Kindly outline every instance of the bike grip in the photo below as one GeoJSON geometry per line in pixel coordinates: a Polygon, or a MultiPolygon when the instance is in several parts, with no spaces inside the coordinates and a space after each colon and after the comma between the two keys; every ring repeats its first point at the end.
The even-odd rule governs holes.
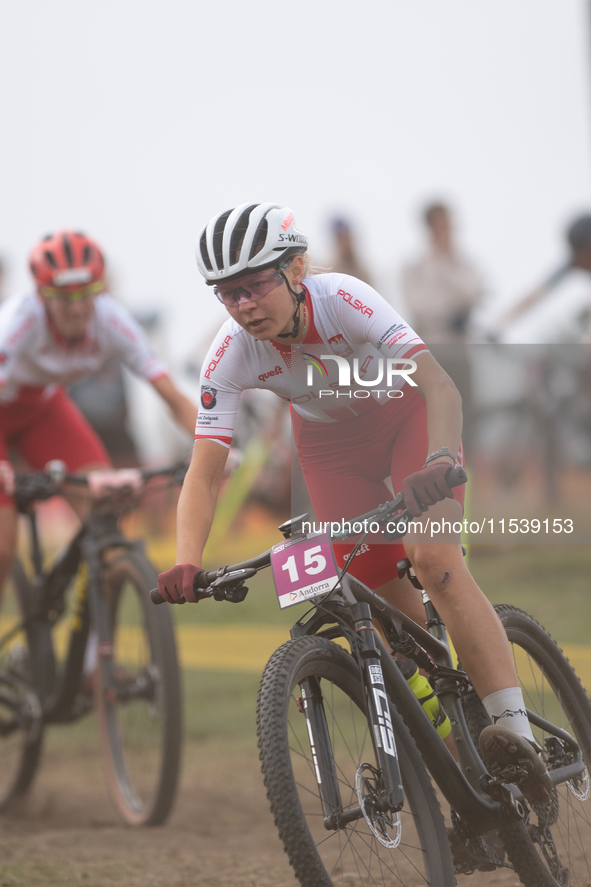
{"type": "Polygon", "coordinates": [[[214,570],[213,574],[205,571],[201,571],[196,573],[193,580],[193,592],[195,593],[208,587],[212,581],[216,578],[217,574],[214,570]]]}
{"type": "Polygon", "coordinates": [[[463,484],[467,482],[467,475],[464,469],[460,466],[456,466],[449,468],[445,475],[445,481],[450,489],[463,484]]]}
{"type": "MultiPolygon", "coordinates": [[[[167,602],[165,598],[160,595],[158,588],[155,588],[150,591],[149,595],[152,603],[155,605],[159,605],[167,602]]],[[[180,596],[183,598],[184,602],[184,596],[180,596]]]]}

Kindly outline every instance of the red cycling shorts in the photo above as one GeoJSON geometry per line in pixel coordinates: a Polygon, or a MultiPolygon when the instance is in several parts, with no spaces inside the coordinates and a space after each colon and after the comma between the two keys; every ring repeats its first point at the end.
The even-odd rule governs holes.
{"type": "MultiPolygon", "coordinates": [[[[404,478],[422,468],[428,452],[427,417],[425,401],[420,395],[407,387],[403,398],[389,401],[377,410],[332,424],[310,422],[291,409],[294,439],[317,522],[349,520],[373,509],[380,504],[392,499],[392,494],[383,480],[390,476],[394,492],[401,492],[404,478]]],[[[357,554],[350,572],[373,590],[398,575],[395,563],[405,556],[403,544],[385,543],[379,534],[369,535],[357,554]]],[[[338,567],[343,567],[355,544],[355,539],[351,542],[333,544],[338,567]]],[[[461,486],[453,489],[454,497],[463,505],[465,489],[461,486]]],[[[463,456],[461,448],[457,461],[463,465],[463,456]]]]}
{"type": "MultiPolygon", "coordinates": [[[[15,401],[8,404],[0,404],[0,460],[8,459],[9,450],[15,451],[26,461],[30,468],[37,470],[43,469],[47,462],[54,459],[60,459],[66,463],[68,471],[73,472],[87,465],[99,465],[110,466],[110,461],[103,444],[63,389],[23,387],[15,401]]],[[[14,501],[0,489],[0,506],[12,505],[14,501]]]]}

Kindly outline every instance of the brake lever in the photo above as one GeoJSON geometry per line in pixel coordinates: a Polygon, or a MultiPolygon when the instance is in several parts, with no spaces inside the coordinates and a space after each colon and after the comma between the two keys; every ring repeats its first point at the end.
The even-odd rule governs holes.
{"type": "Polygon", "coordinates": [[[212,597],[216,600],[227,600],[235,603],[243,601],[249,589],[244,585],[244,581],[254,576],[259,571],[255,568],[245,568],[240,570],[235,571],[219,576],[204,589],[199,592],[202,596],[212,597]]]}

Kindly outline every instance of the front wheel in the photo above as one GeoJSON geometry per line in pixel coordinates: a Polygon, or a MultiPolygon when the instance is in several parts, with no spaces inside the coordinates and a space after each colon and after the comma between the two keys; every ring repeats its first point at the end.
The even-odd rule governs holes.
{"type": "Polygon", "coordinates": [[[286,853],[302,887],[317,887],[374,885],[378,887],[427,885],[447,887],[455,883],[449,843],[440,809],[421,758],[393,705],[390,710],[399,756],[405,795],[404,806],[399,815],[377,809],[380,780],[367,719],[361,675],[354,659],[345,650],[327,640],[315,637],[289,641],[276,651],[268,663],[260,685],[257,714],[260,756],[268,798],[286,853]],[[319,731],[315,739],[303,710],[312,687],[319,731]],[[331,792],[341,798],[338,822],[327,816],[326,798],[331,792]]]}
{"type": "Polygon", "coordinates": [[[104,567],[101,603],[106,606],[110,637],[98,639],[98,664],[95,683],[95,699],[106,773],[113,798],[123,818],[132,825],[159,825],[166,819],[174,799],[179,773],[182,729],[180,676],[173,625],[169,608],[152,606],[149,590],[157,585],[157,575],[150,563],[140,554],[130,551],[104,567]]]}

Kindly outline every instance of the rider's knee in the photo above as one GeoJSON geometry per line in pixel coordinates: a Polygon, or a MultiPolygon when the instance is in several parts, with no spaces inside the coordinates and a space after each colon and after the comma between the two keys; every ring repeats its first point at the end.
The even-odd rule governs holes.
{"type": "Polygon", "coordinates": [[[449,548],[445,547],[424,545],[415,547],[411,558],[414,569],[423,586],[433,592],[444,593],[453,587],[453,580],[463,567],[462,563],[449,548]]]}

